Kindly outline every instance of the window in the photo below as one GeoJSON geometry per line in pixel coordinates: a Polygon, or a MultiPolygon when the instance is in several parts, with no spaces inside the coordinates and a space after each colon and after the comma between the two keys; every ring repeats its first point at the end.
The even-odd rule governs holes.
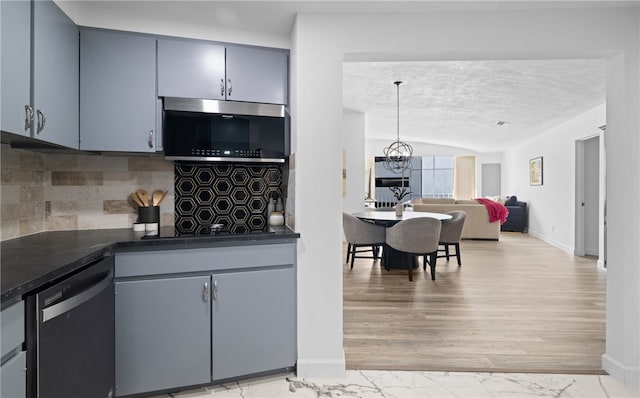
{"type": "Polygon", "coordinates": [[[422,158],[422,197],[453,197],[454,167],[454,157],[450,156],[426,156],[422,158]]]}

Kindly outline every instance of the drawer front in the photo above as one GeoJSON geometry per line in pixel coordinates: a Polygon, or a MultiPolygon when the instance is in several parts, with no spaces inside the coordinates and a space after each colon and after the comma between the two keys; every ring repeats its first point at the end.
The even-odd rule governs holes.
{"type": "Polygon", "coordinates": [[[0,369],[0,396],[10,398],[22,398],[26,397],[26,351],[22,351],[4,364],[0,369]]]}
{"type": "Polygon", "coordinates": [[[8,353],[21,344],[24,340],[25,321],[24,320],[24,302],[21,301],[3,310],[0,315],[1,333],[2,337],[1,342],[1,356],[3,357],[8,353]]]}
{"type": "Polygon", "coordinates": [[[189,249],[116,253],[115,277],[128,277],[211,271],[289,265],[295,264],[296,256],[296,243],[284,243],[282,244],[272,244],[189,249]]]}

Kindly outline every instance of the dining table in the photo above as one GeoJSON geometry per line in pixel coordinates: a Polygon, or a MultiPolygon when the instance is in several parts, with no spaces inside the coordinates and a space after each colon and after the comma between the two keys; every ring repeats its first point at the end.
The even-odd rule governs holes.
{"type": "MultiPolygon", "coordinates": [[[[395,209],[391,210],[369,210],[352,213],[353,216],[366,221],[374,222],[375,224],[382,225],[386,227],[390,227],[401,221],[417,218],[433,218],[442,221],[448,221],[453,217],[449,214],[406,210],[400,216],[396,215],[395,209]]],[[[395,269],[401,269],[418,268],[417,256],[413,254],[408,253],[397,250],[385,244],[383,255],[381,259],[381,264],[386,270],[395,269]]]]}

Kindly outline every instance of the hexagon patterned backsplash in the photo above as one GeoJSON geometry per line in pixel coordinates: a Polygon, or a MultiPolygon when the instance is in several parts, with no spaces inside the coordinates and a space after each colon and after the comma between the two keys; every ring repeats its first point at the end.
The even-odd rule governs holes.
{"type": "Polygon", "coordinates": [[[263,230],[267,227],[266,216],[269,197],[282,196],[282,169],[276,165],[252,165],[225,163],[212,164],[175,162],[175,229],[180,234],[200,234],[209,229],[210,224],[224,223],[223,231],[234,233],[246,233],[263,230]]]}

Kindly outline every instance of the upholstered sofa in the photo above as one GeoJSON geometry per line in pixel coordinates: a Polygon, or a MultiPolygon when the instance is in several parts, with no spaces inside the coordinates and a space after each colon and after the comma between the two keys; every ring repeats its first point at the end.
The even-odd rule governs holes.
{"type": "Polygon", "coordinates": [[[467,214],[462,234],[462,239],[476,239],[499,240],[500,234],[500,221],[492,222],[489,221],[489,214],[485,206],[474,200],[456,200],[452,198],[422,198],[411,200],[414,211],[418,211],[444,213],[456,210],[462,210],[467,214]]]}
{"type": "Polygon", "coordinates": [[[518,201],[516,196],[509,196],[504,204],[509,212],[507,219],[503,225],[502,223],[501,230],[504,231],[523,232],[527,232],[528,228],[527,215],[527,202],[518,201]]]}

